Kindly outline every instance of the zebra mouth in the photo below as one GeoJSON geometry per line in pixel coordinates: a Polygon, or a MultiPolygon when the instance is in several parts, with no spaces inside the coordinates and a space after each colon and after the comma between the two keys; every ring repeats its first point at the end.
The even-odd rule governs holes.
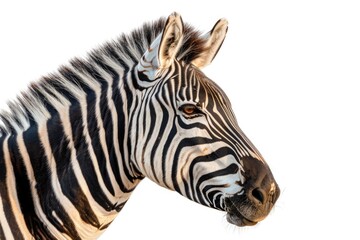
{"type": "Polygon", "coordinates": [[[257,224],[258,222],[250,220],[246,218],[239,213],[237,214],[231,213],[227,213],[227,221],[230,223],[235,225],[239,227],[249,226],[253,226],[257,224]]]}
{"type": "MultiPolygon", "coordinates": [[[[235,225],[239,227],[249,226],[253,226],[257,224],[258,222],[259,221],[252,220],[244,216],[244,215],[239,209],[239,205],[237,208],[236,200],[233,196],[232,198],[226,198],[225,201],[225,211],[227,212],[227,216],[226,217],[228,222],[235,225]]],[[[245,196],[241,196],[239,197],[243,197],[245,196]]],[[[235,196],[238,197],[240,196],[235,196]]]]}

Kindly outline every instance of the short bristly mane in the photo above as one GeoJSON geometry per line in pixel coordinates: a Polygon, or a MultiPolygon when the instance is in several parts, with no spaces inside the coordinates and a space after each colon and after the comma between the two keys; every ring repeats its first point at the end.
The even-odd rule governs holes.
{"type": "MultiPolygon", "coordinates": [[[[83,59],[76,58],[70,61],[70,63],[61,67],[54,73],[44,77],[37,81],[31,83],[28,89],[20,94],[15,100],[8,102],[9,110],[3,110],[0,114],[0,137],[7,135],[15,134],[25,130],[31,126],[32,122],[37,124],[50,118],[49,106],[57,106],[66,104],[59,96],[63,94],[76,97],[80,94],[84,94],[86,86],[94,84],[94,76],[79,80],[74,70],[94,68],[93,69],[103,68],[107,69],[109,65],[114,69],[121,67],[122,72],[128,68],[133,67],[139,60],[151,43],[162,31],[166,22],[165,17],[151,23],[146,23],[140,28],[131,32],[130,34],[124,34],[114,41],[106,43],[101,47],[92,51],[87,58],[83,59]],[[116,67],[110,62],[117,63],[116,67]]],[[[188,63],[197,58],[201,52],[205,51],[205,40],[200,36],[200,32],[195,30],[191,25],[185,23],[184,28],[184,39],[176,58],[188,63]]],[[[99,74],[95,70],[92,74],[99,74]]],[[[110,69],[108,74],[112,75],[110,69]]]]}

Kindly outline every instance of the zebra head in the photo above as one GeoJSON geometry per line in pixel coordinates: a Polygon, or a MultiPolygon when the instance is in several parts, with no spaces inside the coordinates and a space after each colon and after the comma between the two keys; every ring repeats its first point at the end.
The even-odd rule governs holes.
{"type": "Polygon", "coordinates": [[[137,96],[141,99],[134,112],[131,122],[133,149],[133,164],[136,172],[151,179],[162,186],[176,191],[188,198],[203,205],[225,211],[229,222],[238,226],[253,225],[265,218],[279,197],[280,191],[268,166],[261,155],[240,129],[238,125],[229,100],[221,88],[203,74],[200,69],[209,64],[214,58],[222,44],[227,31],[227,21],[223,19],[219,20],[210,32],[205,35],[194,35],[182,21],[180,16],[174,12],[167,20],[161,34],[154,39],[133,71],[136,79],[137,96]]]}

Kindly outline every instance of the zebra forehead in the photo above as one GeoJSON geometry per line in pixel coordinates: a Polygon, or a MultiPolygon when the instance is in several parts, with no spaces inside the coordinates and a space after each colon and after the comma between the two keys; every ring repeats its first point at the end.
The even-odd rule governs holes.
{"type": "Polygon", "coordinates": [[[202,94],[206,95],[207,98],[211,98],[211,100],[219,103],[220,102],[227,106],[231,105],[229,100],[226,94],[219,85],[204,75],[201,71],[197,70],[197,75],[196,73],[199,83],[200,89],[200,93],[203,92],[202,94]]]}
{"type": "MultiPolygon", "coordinates": [[[[178,75],[170,81],[170,86],[172,85],[175,87],[169,87],[174,89],[174,96],[179,101],[188,102],[194,102],[200,104],[204,107],[208,107],[212,108],[216,105],[223,108],[227,109],[231,109],[231,103],[225,92],[221,88],[221,87],[202,73],[201,70],[195,68],[192,74],[188,74],[185,78],[178,75]]],[[[173,92],[171,89],[170,92],[173,92]]],[[[168,84],[164,84],[168,86],[168,84]]],[[[192,66],[189,67],[192,68],[192,66]]]]}
{"type": "Polygon", "coordinates": [[[178,85],[177,87],[179,91],[196,92],[203,97],[207,97],[219,99],[226,104],[231,104],[226,94],[219,85],[209,78],[199,69],[191,65],[183,64],[178,64],[184,69],[174,73],[175,74],[174,79],[174,84],[178,85]]]}

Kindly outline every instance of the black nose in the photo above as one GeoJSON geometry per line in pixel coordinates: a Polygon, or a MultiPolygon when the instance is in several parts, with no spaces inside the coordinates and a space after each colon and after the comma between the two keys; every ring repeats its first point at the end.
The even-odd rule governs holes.
{"type": "Polygon", "coordinates": [[[264,192],[265,191],[259,188],[256,188],[252,190],[248,197],[249,197],[249,199],[255,203],[261,205],[259,204],[264,204],[266,199],[267,199],[267,194],[264,192]]]}
{"type": "Polygon", "coordinates": [[[255,206],[265,205],[268,201],[274,204],[278,197],[280,193],[279,189],[272,174],[270,169],[266,163],[257,159],[248,157],[243,159],[245,174],[246,181],[245,182],[245,190],[248,200],[252,202],[255,206]]]}

